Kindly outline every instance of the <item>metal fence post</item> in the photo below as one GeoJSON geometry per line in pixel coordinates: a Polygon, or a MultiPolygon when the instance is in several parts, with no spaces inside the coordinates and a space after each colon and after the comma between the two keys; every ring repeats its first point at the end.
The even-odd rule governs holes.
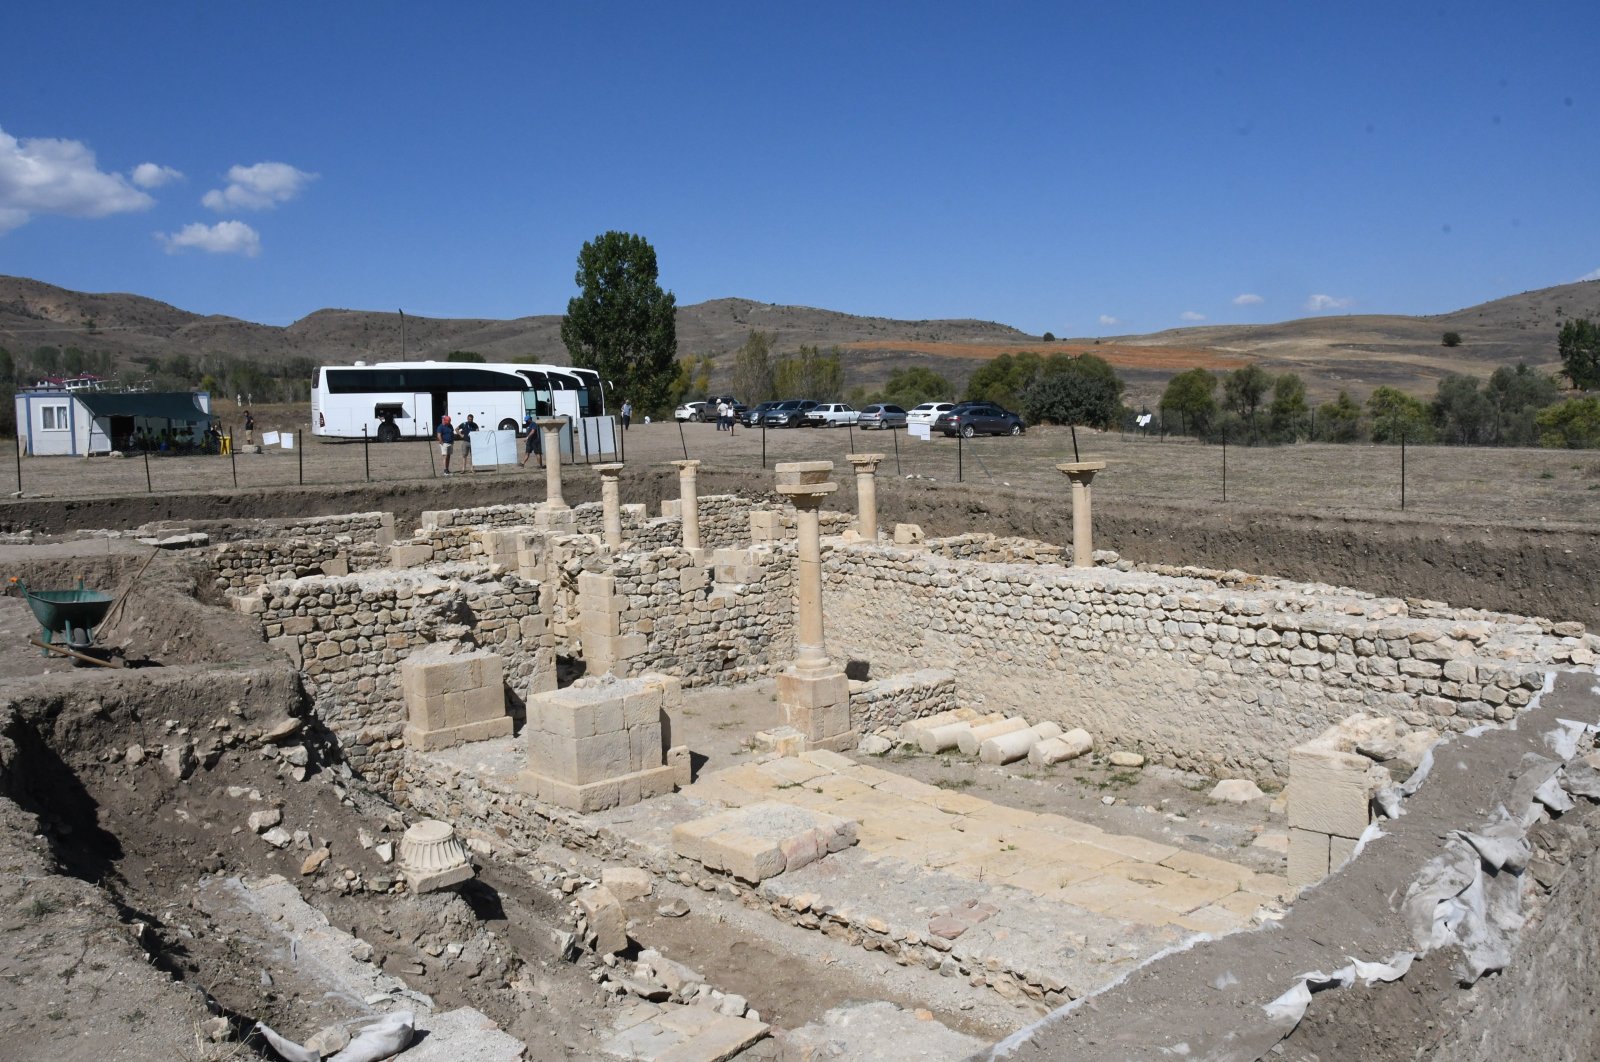
{"type": "Polygon", "coordinates": [[[1227,432],[1225,428],[1222,433],[1222,500],[1225,504],[1227,500],[1227,432]]]}
{"type": "Polygon", "coordinates": [[[767,426],[765,420],[764,414],[761,427],[762,431],[762,437],[761,459],[763,469],[767,468],[767,426]]]}
{"type": "Polygon", "coordinates": [[[900,452],[898,442],[899,436],[891,426],[891,432],[894,444],[897,476],[902,475],[900,459],[900,452]]]}
{"type": "Polygon", "coordinates": [[[309,433],[309,424],[307,430],[301,433],[300,437],[297,441],[297,468],[299,485],[303,486],[304,482],[303,469],[303,457],[304,449],[309,433]]]}
{"type": "Polygon", "coordinates": [[[147,481],[147,491],[153,494],[153,481],[152,483],[149,461],[149,451],[147,447],[143,452],[144,460],[144,465],[147,481]]]}
{"type": "Polygon", "coordinates": [[[677,424],[680,435],[680,440],[683,450],[684,456],[684,460],[690,460],[683,429],[683,423],[680,419],[677,424]]]}
{"type": "Polygon", "coordinates": [[[1403,512],[1406,507],[1406,433],[1402,430],[1400,434],[1400,507],[1403,512]]]}
{"type": "Polygon", "coordinates": [[[958,449],[958,483],[964,482],[963,451],[963,438],[962,433],[958,430],[956,434],[958,449]]]}
{"type": "Polygon", "coordinates": [[[237,480],[236,449],[234,443],[232,431],[230,427],[228,438],[228,445],[230,460],[230,467],[232,475],[233,485],[236,489],[238,485],[237,480]]]}
{"type": "Polygon", "coordinates": [[[367,482],[371,482],[370,471],[370,451],[368,430],[365,422],[363,425],[363,442],[365,478],[367,482]]]}

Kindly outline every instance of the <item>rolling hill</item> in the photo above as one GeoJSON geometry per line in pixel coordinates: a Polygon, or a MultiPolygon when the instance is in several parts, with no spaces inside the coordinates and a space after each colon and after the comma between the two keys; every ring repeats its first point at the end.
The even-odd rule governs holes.
{"type": "MultiPolygon", "coordinates": [[[[1272,324],[1197,326],[1138,336],[1067,340],[1051,344],[1003,324],[973,320],[903,321],[727,297],[678,308],[679,353],[710,354],[723,368],[752,329],[773,333],[779,353],[810,343],[846,351],[848,385],[880,383],[895,367],[922,363],[960,382],[987,359],[1020,349],[1091,351],[1114,363],[1128,381],[1130,401],[1152,402],[1173,372],[1196,366],[1225,370],[1255,360],[1271,371],[1301,372],[1314,399],[1327,397],[1343,387],[1360,399],[1379,384],[1428,395],[1442,376],[1457,371],[1485,376],[1499,365],[1525,361],[1548,371],[1558,367],[1555,338],[1563,319],[1579,316],[1600,319],[1600,281],[1531,291],[1435,316],[1368,315],[1326,316],[1272,324]],[[1443,332],[1459,331],[1464,342],[1453,349],[1441,345],[1443,332]]],[[[324,363],[398,359],[401,351],[400,318],[394,313],[341,309],[320,309],[287,326],[262,325],[226,316],[196,314],[139,295],[79,293],[25,278],[0,276],[0,344],[19,354],[43,345],[110,351],[118,365],[182,352],[193,357],[218,352],[266,360],[302,356],[324,363]]],[[[569,360],[559,338],[560,315],[538,315],[507,320],[406,316],[406,348],[411,359],[441,358],[451,350],[473,350],[494,361],[528,356],[560,364],[569,360]]]]}

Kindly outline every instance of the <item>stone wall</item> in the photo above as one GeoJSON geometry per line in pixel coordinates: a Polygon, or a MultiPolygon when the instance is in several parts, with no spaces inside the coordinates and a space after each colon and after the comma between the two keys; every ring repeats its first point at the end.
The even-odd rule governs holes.
{"type": "Polygon", "coordinates": [[[904,723],[958,707],[956,677],[952,672],[938,669],[924,669],[879,680],[851,683],[850,710],[852,727],[864,735],[879,732],[895,732],[904,723]]]}
{"type": "Polygon", "coordinates": [[[367,571],[388,566],[389,547],[370,538],[364,541],[344,532],[330,536],[251,539],[224,543],[213,551],[210,562],[214,588],[228,594],[241,594],[269,582],[320,574],[341,575],[354,571],[367,571]]]}
{"type": "Polygon", "coordinates": [[[794,555],[791,547],[712,550],[709,565],[698,564],[689,552],[674,548],[620,555],[581,579],[579,604],[586,639],[609,638],[607,645],[586,644],[583,651],[601,667],[627,676],[655,672],[680,678],[685,686],[739,682],[775,671],[791,662],[794,632],[794,555]],[[589,623],[589,614],[599,614],[595,623],[589,623]]]}
{"type": "Polygon", "coordinates": [[[1062,547],[1025,538],[1001,537],[987,533],[976,532],[967,534],[927,540],[925,545],[933,554],[951,559],[981,561],[991,563],[1027,563],[1062,564],[1064,556],[1070,564],[1070,553],[1062,547]]]}
{"type": "Polygon", "coordinates": [[[1600,642],[1581,627],[1429,604],[1414,610],[1407,602],[1328,587],[1246,577],[1176,577],[1143,572],[951,560],[923,550],[830,544],[825,551],[825,611],[830,642],[842,657],[866,657],[873,669],[891,671],[938,664],[966,677],[959,695],[964,706],[1009,710],[1026,704],[1031,718],[1090,730],[1101,741],[1138,749],[1171,765],[1215,775],[1286,776],[1288,751],[1355,711],[1396,716],[1413,725],[1460,732],[1482,722],[1511,719],[1540,686],[1542,667],[1592,663],[1600,642]]]}
{"type": "Polygon", "coordinates": [[[282,650],[301,671],[316,715],[338,738],[352,767],[379,783],[393,781],[399,769],[406,713],[400,682],[399,663],[418,647],[439,641],[492,649],[502,660],[509,705],[519,709],[528,690],[555,688],[554,645],[540,601],[540,584],[509,574],[492,579],[481,571],[445,569],[434,572],[387,572],[336,577],[318,576],[266,584],[253,594],[235,599],[235,608],[257,618],[269,643],[282,650]]]}

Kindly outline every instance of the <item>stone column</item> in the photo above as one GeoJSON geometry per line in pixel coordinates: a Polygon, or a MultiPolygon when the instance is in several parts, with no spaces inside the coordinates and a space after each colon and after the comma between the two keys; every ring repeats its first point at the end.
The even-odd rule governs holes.
{"type": "Polygon", "coordinates": [[[823,619],[819,511],[822,500],[837,490],[837,484],[826,479],[832,470],[832,461],[779,463],[776,467],[777,492],[788,497],[796,507],[798,528],[798,564],[797,579],[798,611],[796,668],[805,671],[823,671],[832,667],[825,651],[823,619]]]}
{"type": "Polygon", "coordinates": [[[563,417],[537,418],[536,424],[543,433],[542,448],[545,461],[547,477],[547,489],[546,506],[552,509],[568,509],[562,493],[560,437],[560,431],[569,422],[563,417]]]}
{"type": "Polygon", "coordinates": [[[700,464],[700,460],[676,460],[671,463],[679,469],[681,518],[682,522],[683,546],[686,550],[696,550],[701,548],[700,532],[698,519],[697,470],[700,464]]]}
{"type": "Polygon", "coordinates": [[[855,467],[858,504],[857,532],[868,542],[875,542],[877,538],[877,520],[875,482],[876,469],[885,458],[884,453],[857,453],[846,455],[846,460],[855,467]]]}
{"type": "Polygon", "coordinates": [[[601,476],[604,542],[610,549],[619,549],[622,544],[622,537],[620,503],[620,474],[626,465],[620,463],[599,464],[594,468],[601,476]]]}
{"type": "Polygon", "coordinates": [[[1073,567],[1093,567],[1093,557],[1091,499],[1091,484],[1096,472],[1106,467],[1106,461],[1082,461],[1057,464],[1057,470],[1067,475],[1072,484],[1073,526],[1073,567]]]}
{"type": "Polygon", "coordinates": [[[828,658],[825,648],[823,619],[819,509],[823,499],[837,490],[837,484],[827,480],[833,466],[829,461],[781,463],[776,466],[777,492],[791,499],[797,511],[798,534],[796,662],[778,675],[778,700],[784,707],[787,724],[802,736],[807,747],[839,749],[854,743],[849,710],[849,682],[843,671],[828,658]]]}

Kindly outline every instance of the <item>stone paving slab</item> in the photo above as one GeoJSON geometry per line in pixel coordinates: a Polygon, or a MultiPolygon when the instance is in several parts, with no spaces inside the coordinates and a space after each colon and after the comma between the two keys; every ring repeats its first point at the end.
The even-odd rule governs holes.
{"type": "Polygon", "coordinates": [[[619,1032],[601,1046],[608,1056],[644,1062],[722,1062],[733,1057],[768,1034],[770,1026],[754,1019],[723,1015],[707,1005],[643,1004],[626,1010],[613,1027],[619,1032]]]}
{"type": "Polygon", "coordinates": [[[1000,806],[967,794],[949,791],[829,752],[815,751],[798,757],[747,764],[712,773],[685,791],[687,796],[736,807],[763,801],[782,801],[859,822],[859,842],[865,853],[903,859],[970,882],[1002,882],[1039,896],[1144,925],[1180,925],[1183,918],[1223,928],[1245,926],[1263,901],[1283,895],[1287,880],[1141,837],[1111,834],[1068,817],[1000,806]],[[1247,887],[1260,899],[1220,902],[1247,887]]]}

